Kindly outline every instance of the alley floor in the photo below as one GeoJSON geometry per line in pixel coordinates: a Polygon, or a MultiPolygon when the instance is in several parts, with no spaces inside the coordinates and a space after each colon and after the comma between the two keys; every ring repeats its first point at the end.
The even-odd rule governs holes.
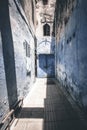
{"type": "Polygon", "coordinates": [[[87,130],[87,129],[84,123],[83,118],[84,117],[79,117],[78,113],[72,106],[69,102],[66,97],[60,89],[58,85],[56,85],[52,79],[47,79],[43,78],[45,79],[36,79],[36,82],[33,87],[30,93],[29,94],[24,100],[23,106],[21,111],[17,118],[15,120],[11,128],[11,130],[87,130]]]}

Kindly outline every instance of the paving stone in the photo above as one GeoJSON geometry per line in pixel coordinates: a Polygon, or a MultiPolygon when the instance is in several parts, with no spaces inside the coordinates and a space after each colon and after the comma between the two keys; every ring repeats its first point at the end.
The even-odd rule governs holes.
{"type": "MultiPolygon", "coordinates": [[[[16,120],[18,119],[18,121],[16,125],[15,126],[13,122],[13,126],[11,130],[87,130],[87,129],[83,123],[82,119],[84,118],[82,116],[78,117],[77,111],[73,109],[72,105],[70,103],[60,90],[60,88],[58,92],[58,87],[56,90],[56,86],[54,83],[50,84],[48,84],[46,83],[46,79],[37,79],[36,83],[34,85],[33,89],[26,99],[24,100],[24,104],[21,111],[20,115],[16,120]]],[[[49,82],[51,83],[50,80],[49,82]]]]}

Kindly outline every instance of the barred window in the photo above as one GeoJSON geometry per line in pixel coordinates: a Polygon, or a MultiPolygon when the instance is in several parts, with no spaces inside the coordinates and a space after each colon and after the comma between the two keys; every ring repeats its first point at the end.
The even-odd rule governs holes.
{"type": "Polygon", "coordinates": [[[43,26],[43,30],[44,36],[50,36],[50,26],[47,24],[46,24],[43,26]]]}
{"type": "Polygon", "coordinates": [[[26,40],[23,42],[23,43],[26,55],[26,57],[30,57],[30,46],[26,40]]]}

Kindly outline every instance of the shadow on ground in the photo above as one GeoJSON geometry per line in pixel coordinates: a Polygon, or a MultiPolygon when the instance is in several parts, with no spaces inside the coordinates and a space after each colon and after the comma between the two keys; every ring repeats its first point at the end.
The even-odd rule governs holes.
{"type": "MultiPolygon", "coordinates": [[[[22,119],[36,119],[34,120],[39,119],[43,119],[43,125],[42,129],[39,130],[85,130],[87,129],[84,125],[82,121],[82,120],[81,116],[79,119],[77,112],[74,110],[69,102],[58,87],[57,85],[56,87],[54,80],[50,79],[47,80],[46,94],[46,98],[44,100],[44,108],[34,107],[23,108],[21,109],[21,113],[19,117],[17,118],[22,119]]],[[[33,130],[33,128],[30,129],[33,130]]]]}

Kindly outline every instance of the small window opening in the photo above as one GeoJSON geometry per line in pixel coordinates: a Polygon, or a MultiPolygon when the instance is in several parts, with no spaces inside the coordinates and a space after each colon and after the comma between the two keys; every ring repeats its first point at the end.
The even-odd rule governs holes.
{"type": "Polygon", "coordinates": [[[26,57],[30,57],[30,46],[26,40],[23,42],[23,43],[26,55],[26,57]]]}
{"type": "Polygon", "coordinates": [[[50,26],[47,24],[46,23],[43,27],[44,36],[50,36],[50,26]]]}
{"type": "Polygon", "coordinates": [[[43,5],[47,5],[48,4],[48,0],[43,0],[43,5]]]}

